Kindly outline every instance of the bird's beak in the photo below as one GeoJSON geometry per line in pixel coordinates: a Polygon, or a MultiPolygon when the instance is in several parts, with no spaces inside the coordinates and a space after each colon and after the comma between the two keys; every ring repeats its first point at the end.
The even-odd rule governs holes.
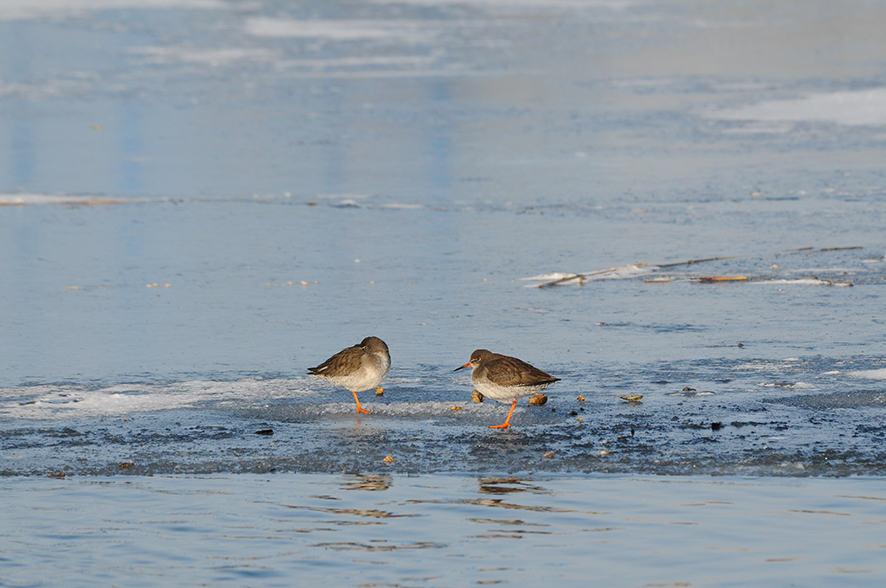
{"type": "Polygon", "coordinates": [[[472,363],[470,362],[468,362],[468,363],[460,367],[455,369],[454,371],[458,371],[465,368],[469,367],[473,367],[472,363]]]}

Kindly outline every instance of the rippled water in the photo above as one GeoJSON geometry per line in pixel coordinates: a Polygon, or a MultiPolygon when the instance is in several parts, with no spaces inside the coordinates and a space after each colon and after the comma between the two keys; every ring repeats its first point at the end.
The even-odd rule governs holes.
{"type": "Polygon", "coordinates": [[[311,475],[241,476],[90,478],[55,481],[16,478],[0,481],[4,495],[25,503],[0,519],[3,565],[0,577],[7,586],[55,584],[46,569],[69,585],[86,585],[89,581],[136,586],[249,585],[450,586],[563,583],[638,586],[744,586],[758,583],[827,586],[876,586],[884,580],[883,491],[872,495],[868,480],[769,480],[624,477],[538,478],[361,475],[345,476],[311,475]]]}
{"type": "Polygon", "coordinates": [[[18,506],[3,523],[1,584],[58,583],[39,574],[49,557],[70,583],[288,583],[295,573],[318,583],[338,571],[347,585],[459,585],[554,577],[575,584],[596,576],[618,585],[797,583],[808,585],[882,584],[880,519],[869,511],[883,502],[886,374],[882,305],[886,258],[884,239],[885,6],[867,2],[391,2],[242,2],[214,0],[45,1],[0,3],[0,470],[7,502],[18,506]],[[472,402],[469,375],[455,372],[477,347],[517,356],[560,378],[541,407],[520,403],[508,432],[487,429],[505,419],[507,405],[472,402]],[[350,394],[308,377],[305,370],[368,335],[384,338],[394,359],[383,397],[363,394],[373,416],[356,415],[350,394]],[[490,495],[502,496],[521,516],[500,515],[490,495]],[[694,572],[715,559],[721,571],[694,572]]]}

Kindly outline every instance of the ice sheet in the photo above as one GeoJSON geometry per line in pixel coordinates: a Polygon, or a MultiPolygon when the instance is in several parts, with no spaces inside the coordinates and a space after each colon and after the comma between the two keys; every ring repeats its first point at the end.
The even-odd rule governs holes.
{"type": "MultiPolygon", "coordinates": [[[[772,122],[800,122],[804,121],[830,123],[854,126],[879,126],[886,125],[886,88],[877,87],[869,89],[816,94],[789,100],[772,100],[728,110],[715,111],[710,116],[723,120],[772,122]]],[[[791,128],[781,126],[782,131],[791,128]]]]}

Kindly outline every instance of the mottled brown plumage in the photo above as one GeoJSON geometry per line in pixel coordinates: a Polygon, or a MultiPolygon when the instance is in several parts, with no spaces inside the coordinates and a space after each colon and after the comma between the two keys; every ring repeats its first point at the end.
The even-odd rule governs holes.
{"type": "Polygon", "coordinates": [[[368,414],[372,413],[361,407],[356,393],[377,387],[389,373],[391,361],[387,345],[380,339],[376,337],[367,337],[360,344],[344,349],[316,367],[308,368],[309,374],[326,380],[336,385],[343,387],[351,391],[357,404],[357,411],[368,414]]]}
{"type": "Polygon", "coordinates": [[[478,349],[472,353],[470,361],[455,371],[472,366],[472,382],[478,391],[485,396],[501,402],[512,402],[511,410],[505,423],[491,428],[509,428],[509,421],[518,399],[547,387],[559,379],[517,358],[494,353],[484,349],[478,349]]]}

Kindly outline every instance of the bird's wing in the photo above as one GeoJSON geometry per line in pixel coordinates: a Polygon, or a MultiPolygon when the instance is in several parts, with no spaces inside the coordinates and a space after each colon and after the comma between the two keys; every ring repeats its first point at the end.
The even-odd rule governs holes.
{"type": "Polygon", "coordinates": [[[487,370],[487,378],[499,385],[508,386],[532,385],[546,382],[551,383],[559,379],[519,359],[506,356],[502,356],[488,362],[485,366],[487,370]]]}
{"type": "Polygon", "coordinates": [[[336,354],[318,366],[307,369],[311,375],[338,375],[350,373],[360,368],[362,359],[364,354],[362,347],[355,345],[355,346],[347,348],[336,354]]]}

